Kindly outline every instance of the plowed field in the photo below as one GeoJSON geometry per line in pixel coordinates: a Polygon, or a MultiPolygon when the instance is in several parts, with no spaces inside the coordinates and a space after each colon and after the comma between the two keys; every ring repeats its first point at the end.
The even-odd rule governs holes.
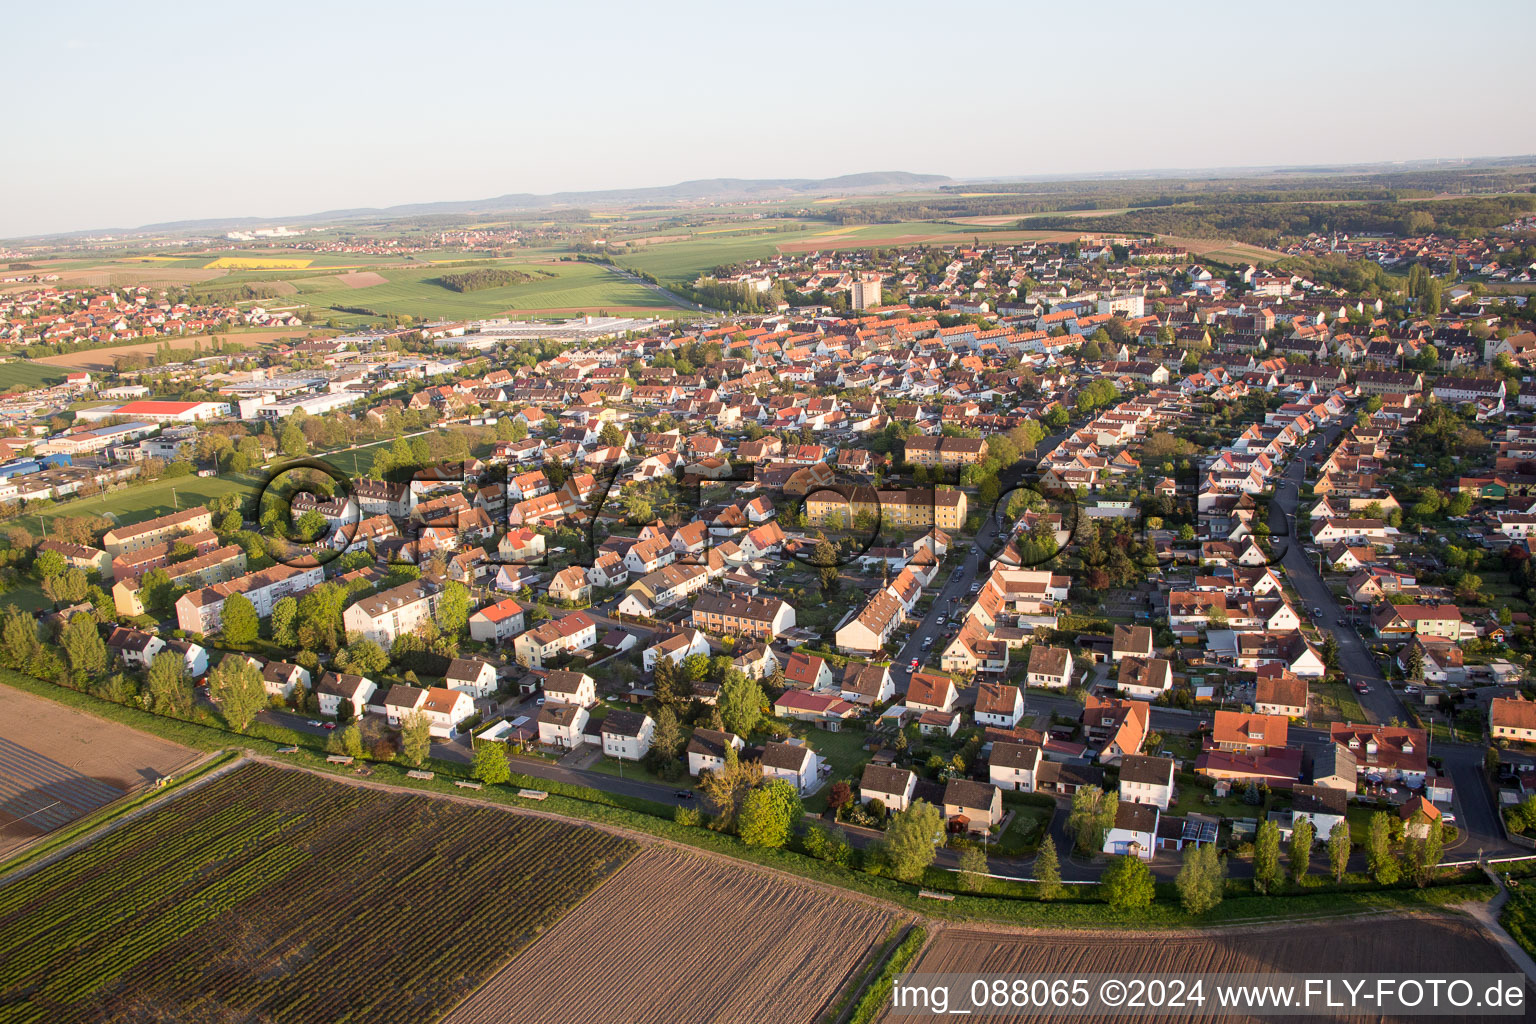
{"type": "MultiPolygon", "coordinates": [[[[1402,917],[1361,919],[1290,926],[1276,925],[1259,930],[1237,929],[1197,933],[1148,934],[1071,932],[1028,934],[947,928],[936,934],[910,969],[912,974],[963,973],[1014,975],[1047,974],[1113,974],[1335,972],[1438,974],[1510,972],[1513,968],[1498,946],[1471,921],[1452,917],[1402,917]]],[[[1101,1021],[1185,1021],[1220,1020],[1222,1024],[1259,1023],[1269,1018],[1194,1012],[1185,1008],[1174,1014],[1071,1015],[1073,1024],[1101,1021]]],[[[955,1016],[893,1014],[887,1006],[884,1024],[932,1024],[955,1016]]],[[[1372,1012],[1351,1016],[1319,1015],[1272,1019],[1370,1021],[1390,1020],[1372,1012]]],[[[1045,1019],[1023,1012],[983,1017],[990,1024],[1045,1019]]],[[[1416,1016],[1405,1020],[1480,1019],[1476,1015],[1451,1018],[1416,1016]]]]}
{"type": "Polygon", "coordinates": [[[721,1023],[798,1024],[817,1020],[891,926],[889,913],[754,869],[660,847],[642,853],[449,1015],[444,1024],[569,1024],[576,1021],[675,1024],[721,1023]]]}

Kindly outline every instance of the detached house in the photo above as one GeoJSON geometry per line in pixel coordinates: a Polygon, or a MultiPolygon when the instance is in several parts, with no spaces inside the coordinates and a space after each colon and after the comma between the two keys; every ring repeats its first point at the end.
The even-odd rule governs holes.
{"type": "Polygon", "coordinates": [[[377,687],[371,680],[361,676],[331,672],[325,672],[315,689],[321,716],[336,717],[343,702],[350,706],[352,717],[357,718],[363,716],[368,700],[376,693],[377,687]]]}
{"type": "Polygon", "coordinates": [[[1489,716],[1490,736],[1495,740],[1508,740],[1520,742],[1536,742],[1536,703],[1517,697],[1513,698],[1494,698],[1490,703],[1489,716]]]}
{"type": "Polygon", "coordinates": [[[564,704],[551,702],[540,709],[537,719],[539,742],[545,746],[566,750],[572,749],[586,742],[586,730],[591,715],[585,706],[578,704],[564,704]]]}
{"type": "Polygon", "coordinates": [[[465,692],[473,698],[483,698],[491,696],[497,690],[497,674],[494,666],[488,662],[473,658],[453,658],[445,675],[445,681],[448,688],[465,692]]]}
{"type": "Polygon", "coordinates": [[[471,639],[484,643],[501,643],[512,639],[525,630],[524,609],[516,600],[507,598],[474,612],[469,618],[468,625],[471,639]]]}
{"type": "Polygon", "coordinates": [[[1117,682],[1118,691],[1137,699],[1154,700],[1172,690],[1171,663],[1165,659],[1155,658],[1128,657],[1120,661],[1117,682]]]}
{"type": "Polygon", "coordinates": [[[1018,686],[1002,683],[984,682],[978,686],[973,714],[978,725],[989,725],[1011,730],[1018,724],[1024,713],[1024,702],[1018,686]]]}
{"type": "Polygon", "coordinates": [[[817,778],[817,758],[811,749],[804,744],[770,741],[764,747],[761,763],[764,777],[789,781],[803,795],[814,791],[817,778]]]}
{"type": "Polygon", "coordinates": [[[1003,814],[1001,792],[997,786],[961,778],[952,778],[946,783],[943,800],[945,817],[953,829],[981,833],[1000,823],[1003,814]]]}
{"type": "Polygon", "coordinates": [[[1151,658],[1153,654],[1153,636],[1151,628],[1146,626],[1122,626],[1116,625],[1114,629],[1112,641],[1112,658],[1117,662],[1127,657],[1151,658]]]}
{"type": "Polygon", "coordinates": [[[1147,705],[1133,700],[1101,699],[1091,694],[1086,697],[1082,719],[1087,735],[1088,746],[1095,751],[1095,757],[1099,762],[1109,765],[1118,764],[1125,755],[1140,753],[1149,729],[1149,714],[1147,705]]]}
{"type": "Polygon", "coordinates": [[[1070,686],[1073,674],[1074,665],[1070,650],[1063,648],[1036,644],[1031,648],[1026,677],[1029,686],[1056,689],[1063,689],[1070,686]]]}
{"type": "Polygon", "coordinates": [[[1113,827],[1107,831],[1103,852],[1123,856],[1133,856],[1148,862],[1154,857],[1161,810],[1156,804],[1121,802],[1118,806],[1113,827]]]}
{"type": "Polygon", "coordinates": [[[463,691],[439,687],[433,687],[427,691],[419,709],[427,718],[432,736],[444,739],[451,739],[458,735],[459,724],[474,716],[474,703],[470,695],[463,691]]]}
{"type": "Polygon", "coordinates": [[[725,766],[728,748],[740,752],[744,747],[744,741],[734,733],[704,728],[694,730],[686,749],[690,775],[697,777],[704,771],[713,771],[725,766]]]}
{"type": "Polygon", "coordinates": [[[888,666],[851,662],[845,666],[841,682],[841,697],[851,703],[873,707],[891,700],[895,693],[894,682],[888,666]]]}
{"type": "Polygon", "coordinates": [[[1042,750],[1037,744],[998,741],[993,744],[989,762],[989,779],[993,785],[1002,789],[1029,792],[1034,792],[1038,787],[1038,775],[1042,762],[1042,750]]]}
{"type": "Polygon", "coordinates": [[[908,769],[869,763],[864,766],[860,784],[860,802],[866,804],[873,800],[880,800],[888,811],[895,812],[905,811],[912,801],[916,783],[915,773],[908,769]]]}
{"type": "Polygon", "coordinates": [[[560,703],[577,704],[590,708],[596,704],[595,680],[585,673],[563,670],[550,670],[544,678],[543,688],[546,700],[560,703]]]}
{"type": "Polygon", "coordinates": [[[1120,799],[1122,803],[1151,804],[1166,812],[1173,799],[1175,765],[1174,759],[1141,755],[1127,755],[1122,759],[1120,777],[1120,799]]]}
{"type": "Polygon", "coordinates": [[[603,719],[600,729],[601,743],[604,755],[624,760],[638,761],[648,753],[656,724],[648,715],[641,712],[614,710],[603,719]]]}

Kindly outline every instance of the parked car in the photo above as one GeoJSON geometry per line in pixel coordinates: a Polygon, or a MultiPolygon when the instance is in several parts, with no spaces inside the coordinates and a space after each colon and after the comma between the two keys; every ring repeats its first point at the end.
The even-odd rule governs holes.
{"type": "Polygon", "coordinates": [[[337,724],[334,722],[328,722],[323,724],[323,728],[327,730],[334,730],[337,728],[337,724]]]}

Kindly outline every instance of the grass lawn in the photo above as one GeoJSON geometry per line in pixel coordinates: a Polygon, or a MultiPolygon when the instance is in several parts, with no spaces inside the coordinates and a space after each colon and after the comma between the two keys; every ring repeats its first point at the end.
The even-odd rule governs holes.
{"type": "Polygon", "coordinates": [[[62,382],[67,372],[65,368],[19,359],[0,363],[0,392],[20,384],[30,389],[42,385],[62,382]]]}
{"type": "Polygon", "coordinates": [[[28,580],[0,593],[0,607],[13,604],[22,611],[39,612],[53,610],[55,603],[44,594],[39,583],[34,580],[28,580]]]}
{"type": "Polygon", "coordinates": [[[793,727],[794,735],[805,740],[819,758],[830,764],[833,770],[831,775],[816,793],[806,800],[806,809],[818,813],[824,810],[831,786],[835,781],[844,780],[856,785],[862,773],[862,767],[871,754],[862,748],[867,738],[861,723],[855,723],[843,732],[830,732],[806,723],[796,723],[793,727]]]}
{"type": "Polygon", "coordinates": [[[609,775],[648,782],[661,786],[671,787],[675,789],[696,789],[697,780],[686,773],[676,781],[670,781],[663,779],[652,772],[641,763],[629,761],[621,762],[617,759],[605,756],[591,766],[590,770],[609,775]]]}
{"type": "Polygon", "coordinates": [[[1362,722],[1367,719],[1355,693],[1346,683],[1325,683],[1315,687],[1314,692],[1317,696],[1326,716],[1333,720],[1362,722]]]}
{"type": "MultiPolygon", "coordinates": [[[[1265,808],[1244,802],[1240,795],[1231,795],[1219,800],[1215,799],[1212,790],[1204,787],[1182,785],[1177,787],[1177,798],[1166,813],[1171,816],[1180,816],[1192,812],[1231,818],[1262,818],[1265,808]]],[[[1234,790],[1234,794],[1239,794],[1241,790],[1234,790]]]]}
{"type": "Polygon", "coordinates": [[[147,484],[137,484],[83,499],[72,500],[20,517],[15,521],[36,533],[41,533],[43,520],[89,514],[108,516],[121,523],[131,523],[190,508],[222,495],[237,492],[253,498],[260,493],[261,483],[254,476],[229,474],[211,477],[187,476],[161,479],[147,484]]]}
{"type": "Polygon", "coordinates": [[[1014,815],[1007,828],[997,839],[992,848],[999,854],[1011,857],[1034,855],[1055,813],[1055,807],[1028,805],[1015,805],[1010,808],[1014,815]]]}

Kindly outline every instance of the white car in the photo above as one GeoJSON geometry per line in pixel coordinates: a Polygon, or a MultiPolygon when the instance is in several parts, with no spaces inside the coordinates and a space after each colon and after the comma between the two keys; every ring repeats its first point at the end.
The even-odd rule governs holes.
{"type": "Polygon", "coordinates": [[[319,727],[323,724],[318,720],[309,720],[307,723],[308,726],[313,727],[319,727]]]}

